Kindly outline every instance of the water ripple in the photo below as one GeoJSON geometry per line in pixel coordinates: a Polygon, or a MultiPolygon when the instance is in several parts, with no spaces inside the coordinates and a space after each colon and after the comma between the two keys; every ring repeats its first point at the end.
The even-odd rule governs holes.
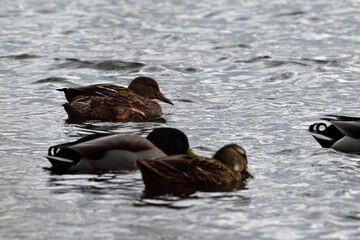
{"type": "Polygon", "coordinates": [[[74,58],[68,58],[62,63],[57,64],[55,65],[59,68],[67,68],[71,69],[82,68],[88,68],[100,70],[110,70],[123,71],[136,72],[140,70],[141,68],[145,66],[145,64],[137,62],[128,62],[117,60],[112,60],[96,61],[98,60],[90,61],[91,60],[86,61],[74,58]]]}
{"type": "Polygon", "coordinates": [[[12,55],[4,56],[0,56],[0,58],[8,58],[17,60],[28,59],[36,58],[40,58],[41,57],[36,55],[30,54],[29,54],[23,53],[25,54],[12,55]]]}
{"type": "Polygon", "coordinates": [[[309,125],[325,114],[358,115],[359,69],[359,32],[357,28],[360,18],[357,1],[320,0],[316,1],[239,1],[231,0],[209,1],[111,1],[27,1],[16,0],[3,2],[1,11],[0,94],[0,186],[0,238],[7,239],[92,239],[161,239],[359,239],[360,170],[359,157],[321,148],[307,131],[309,125]],[[89,175],[56,174],[45,169],[51,165],[43,156],[51,145],[75,140],[82,136],[96,132],[114,132],[147,135],[153,128],[162,126],[177,127],[188,135],[191,146],[201,155],[210,156],[222,146],[231,142],[241,144],[247,150],[250,170],[256,178],[237,188],[167,193],[145,193],[140,172],[89,175]],[[174,100],[175,106],[162,104],[164,114],[158,122],[126,123],[93,121],[72,123],[66,121],[66,114],[61,106],[66,98],[55,89],[65,86],[94,84],[104,80],[112,83],[124,78],[126,83],[140,74],[155,77],[165,95],[174,100]]]}

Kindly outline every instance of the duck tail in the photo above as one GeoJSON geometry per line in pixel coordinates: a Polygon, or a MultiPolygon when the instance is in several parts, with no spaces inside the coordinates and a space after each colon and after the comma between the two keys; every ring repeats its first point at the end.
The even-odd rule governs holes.
{"type": "Polygon", "coordinates": [[[69,168],[64,166],[72,166],[74,164],[74,160],[72,160],[60,157],[48,155],[47,156],[43,156],[48,159],[54,167],[59,168],[69,168]]]}
{"type": "Polygon", "coordinates": [[[67,169],[77,164],[83,156],[75,151],[67,148],[60,148],[64,145],[58,145],[54,146],[51,146],[48,150],[48,155],[44,157],[47,158],[53,166],[54,168],[63,169],[67,169]]]}
{"type": "Polygon", "coordinates": [[[76,108],[72,107],[73,104],[68,103],[65,103],[61,105],[63,106],[65,111],[67,112],[68,116],[68,118],[76,118],[77,113],[76,108]]]}
{"type": "Polygon", "coordinates": [[[70,103],[65,103],[61,106],[63,106],[65,111],[67,112],[69,120],[70,119],[81,119],[85,117],[83,116],[89,116],[90,114],[89,108],[88,108],[87,104],[86,104],[79,102],[68,102],[70,103]]]}
{"type": "Polygon", "coordinates": [[[332,124],[328,126],[324,123],[316,123],[309,126],[309,131],[314,138],[322,147],[327,148],[331,148],[332,145],[344,136],[344,134],[332,124]]]}
{"type": "Polygon", "coordinates": [[[84,90],[86,89],[68,88],[61,88],[59,89],[55,89],[58,91],[64,92],[66,98],[69,103],[74,101],[74,99],[80,96],[85,95],[89,96],[96,95],[103,96],[107,96],[112,93],[114,93],[107,90],[102,90],[105,92],[103,93],[100,91],[95,91],[94,89],[94,92],[90,91],[91,92],[84,90]]]}
{"type": "Polygon", "coordinates": [[[57,89],[55,90],[64,92],[66,98],[68,102],[72,102],[76,96],[77,97],[80,93],[81,95],[81,91],[79,94],[79,91],[74,89],[68,88],[59,88],[61,89],[57,89]]]}

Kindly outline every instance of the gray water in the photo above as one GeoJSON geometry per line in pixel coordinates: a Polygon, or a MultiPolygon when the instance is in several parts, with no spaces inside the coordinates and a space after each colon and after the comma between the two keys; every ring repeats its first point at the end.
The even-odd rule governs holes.
{"type": "Polygon", "coordinates": [[[1,2],[0,13],[0,239],[360,239],[360,157],[321,148],[309,134],[306,128],[325,114],[339,114],[359,116],[360,66],[360,3],[354,0],[285,1],[202,0],[137,1],[91,0],[76,1],[60,0],[15,0],[1,2]],[[179,128],[187,134],[193,149],[202,155],[210,156],[223,145],[234,142],[242,145],[248,151],[249,167],[256,179],[247,181],[245,188],[219,192],[199,192],[182,196],[174,195],[146,196],[139,172],[96,175],[55,175],[46,169],[51,165],[44,157],[49,146],[76,139],[87,134],[97,132],[124,132],[145,135],[155,127],[166,126],[179,128]],[[61,105],[66,99],[56,88],[97,83],[114,83],[126,86],[133,78],[141,75],[150,76],[157,80],[162,91],[175,105],[162,104],[165,122],[123,123],[98,122],[66,123],[66,114],[61,105]]]}

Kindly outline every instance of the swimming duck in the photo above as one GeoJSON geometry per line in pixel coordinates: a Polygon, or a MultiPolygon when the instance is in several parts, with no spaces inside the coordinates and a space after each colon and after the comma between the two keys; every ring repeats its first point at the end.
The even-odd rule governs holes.
{"type": "Polygon", "coordinates": [[[326,117],[320,119],[323,120],[328,121],[332,124],[328,125],[324,123],[317,123],[310,125],[309,130],[311,134],[323,148],[331,148],[342,152],[360,154],[360,117],[353,117],[333,115],[326,115],[326,117]]]}
{"type": "Polygon", "coordinates": [[[48,155],[44,156],[51,162],[54,170],[64,170],[68,172],[79,172],[84,173],[129,170],[136,170],[135,160],[140,159],[147,159],[163,157],[173,154],[195,154],[190,147],[186,135],[180,130],[173,128],[159,128],[154,130],[145,138],[138,135],[124,134],[99,133],[86,136],[76,141],[52,146],[48,150],[48,155]]]}
{"type": "Polygon", "coordinates": [[[68,103],[62,104],[70,119],[78,119],[97,120],[112,121],[135,120],[142,121],[150,117],[160,116],[162,112],[161,106],[150,99],[157,99],[173,105],[173,103],[161,93],[158,84],[154,79],[147,77],[138,77],[131,81],[131,82],[127,88],[121,86],[109,84],[96,84],[87,86],[72,88],[57,89],[64,92],[68,103]]]}
{"type": "Polygon", "coordinates": [[[136,164],[141,171],[144,183],[147,188],[176,188],[188,186],[194,187],[201,186],[213,186],[221,184],[225,184],[249,178],[253,178],[252,174],[248,171],[247,164],[247,155],[245,150],[237,144],[229,144],[218,150],[212,158],[208,158],[195,155],[176,155],[158,158],[156,159],[137,159],[136,164]]]}

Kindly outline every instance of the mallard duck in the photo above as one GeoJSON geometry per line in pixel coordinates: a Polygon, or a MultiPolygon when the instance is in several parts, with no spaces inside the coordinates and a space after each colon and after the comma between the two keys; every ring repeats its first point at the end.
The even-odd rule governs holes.
{"type": "Polygon", "coordinates": [[[353,117],[333,115],[326,115],[326,117],[320,119],[323,120],[328,121],[333,124],[327,125],[321,122],[310,125],[309,130],[311,134],[323,148],[331,148],[342,152],[360,154],[360,117],[353,117]]]}
{"type": "Polygon", "coordinates": [[[180,130],[173,128],[159,128],[154,130],[145,138],[138,135],[124,134],[99,133],[86,136],[75,141],[49,147],[47,158],[53,166],[53,170],[65,170],[68,172],[97,172],[125,170],[136,170],[135,160],[140,159],[147,159],[164,157],[168,154],[195,154],[190,147],[186,135],[180,130]]]}
{"type": "Polygon", "coordinates": [[[64,92],[68,103],[63,104],[65,111],[67,112],[70,119],[104,120],[105,121],[141,120],[142,121],[150,117],[160,116],[162,112],[161,106],[156,102],[150,100],[153,99],[157,99],[173,105],[173,103],[161,93],[158,84],[154,79],[147,77],[138,77],[131,81],[131,82],[127,88],[121,86],[109,84],[98,84],[73,88],[63,88],[58,90],[64,92]]]}
{"type": "Polygon", "coordinates": [[[247,164],[247,157],[246,152],[243,148],[236,144],[229,144],[218,150],[212,158],[208,158],[195,155],[176,155],[158,158],[156,159],[137,159],[136,164],[141,171],[144,183],[147,188],[174,188],[189,186],[211,186],[230,183],[238,180],[242,180],[248,178],[253,178],[252,174],[248,171],[247,164]]]}

